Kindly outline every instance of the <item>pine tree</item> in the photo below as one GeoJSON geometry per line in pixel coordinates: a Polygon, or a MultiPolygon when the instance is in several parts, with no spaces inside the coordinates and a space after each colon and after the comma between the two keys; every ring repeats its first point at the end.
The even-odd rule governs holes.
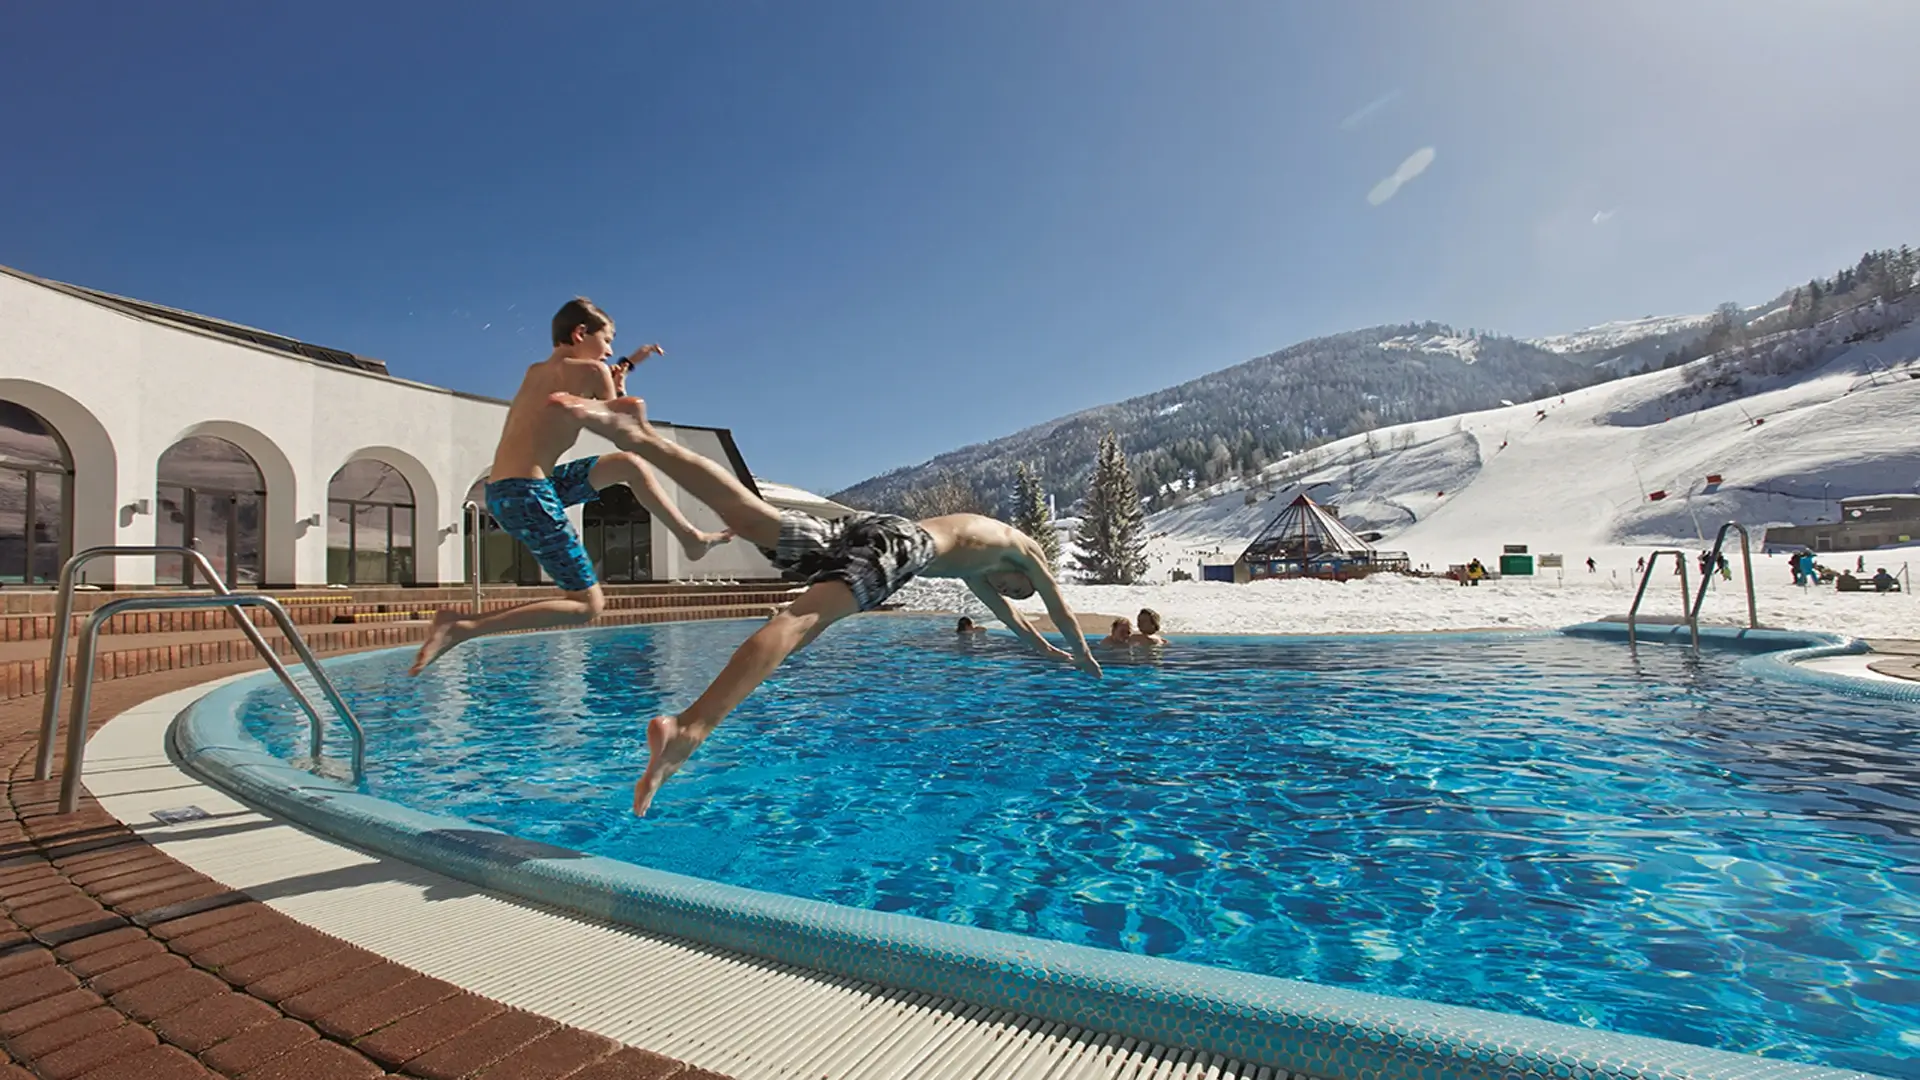
{"type": "Polygon", "coordinates": [[[1079,548],[1075,567],[1094,584],[1133,584],[1145,573],[1147,562],[1144,552],[1143,517],[1138,492],[1116,436],[1110,431],[1101,438],[1099,455],[1086,501],[1084,514],[1074,539],[1079,548]]]}
{"type": "Polygon", "coordinates": [[[1058,572],[1060,555],[1058,534],[1051,522],[1045,494],[1037,474],[1026,462],[1016,465],[1016,498],[1012,524],[1037,542],[1044,552],[1049,570],[1058,572]]]}

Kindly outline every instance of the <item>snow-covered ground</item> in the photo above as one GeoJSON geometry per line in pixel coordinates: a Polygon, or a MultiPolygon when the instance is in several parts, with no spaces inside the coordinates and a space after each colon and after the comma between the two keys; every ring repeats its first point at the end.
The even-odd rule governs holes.
{"type": "MultiPolygon", "coordinates": [[[[1598,571],[1590,575],[1582,564],[1528,578],[1508,577],[1465,588],[1449,580],[1386,575],[1345,583],[1299,580],[1250,583],[1190,582],[1127,586],[1063,585],[1063,595],[1074,610],[1132,617],[1143,606],[1159,612],[1169,633],[1363,633],[1495,628],[1554,628],[1626,613],[1632,600],[1632,563],[1644,550],[1605,549],[1595,553],[1598,571]]],[[[1757,606],[1763,626],[1836,632],[1863,638],[1920,639],[1920,594],[1839,593],[1831,588],[1792,586],[1785,556],[1755,557],[1757,606]]],[[[893,598],[912,610],[966,613],[985,621],[988,613],[960,582],[921,578],[893,598]]],[[[1737,554],[1734,581],[1715,580],[1703,609],[1703,622],[1745,623],[1745,597],[1737,554]]],[[[1677,580],[1664,565],[1651,584],[1641,612],[1650,617],[1674,617],[1682,611],[1677,580]]],[[[1037,614],[1044,610],[1036,599],[1015,606],[1037,614]]],[[[1698,578],[1689,566],[1689,584],[1697,588],[1698,578]]],[[[1905,560],[1904,553],[1890,565],[1896,571],[1905,560]]]]}
{"type": "MultiPolygon", "coordinates": [[[[1633,562],[1658,546],[1698,552],[1726,520],[1746,524],[1759,545],[1766,526],[1836,519],[1840,497],[1920,490],[1920,327],[1862,314],[1767,339],[1766,348],[1823,359],[1793,375],[1744,377],[1738,386],[1703,386],[1698,365],[1616,380],[1561,397],[1378,430],[1278,462],[1257,479],[1224,482],[1147,519],[1151,586],[1068,586],[1068,599],[1077,609],[1130,614],[1144,604],[1158,609],[1173,632],[1268,632],[1422,630],[1494,626],[1555,627],[1627,611],[1633,562]],[[1401,551],[1437,571],[1476,557],[1492,568],[1506,543],[1565,557],[1564,585],[1554,571],[1463,588],[1449,581],[1383,576],[1360,582],[1170,583],[1175,568],[1197,576],[1201,564],[1230,563],[1273,516],[1303,490],[1358,532],[1380,531],[1379,549],[1401,551]],[[1843,339],[1865,331],[1874,335],[1850,346],[1843,339]],[[1599,574],[1585,572],[1588,556],[1599,562],[1599,574]]],[[[1875,637],[1920,638],[1920,602],[1909,594],[1877,595],[1794,588],[1784,558],[1755,556],[1762,623],[1875,637]]],[[[898,599],[915,608],[979,612],[962,587],[920,581],[898,599]]],[[[1738,580],[1715,584],[1705,615],[1731,621],[1745,607],[1738,580]]],[[[1920,546],[1866,552],[1867,572],[1920,562],[1920,546]]],[[[1677,584],[1652,593],[1646,609],[1658,616],[1678,613],[1677,584]]],[[[1822,564],[1851,569],[1856,555],[1822,555],[1822,564]]]]}
{"type": "Polygon", "coordinates": [[[1480,343],[1476,337],[1437,335],[1426,336],[1412,335],[1391,338],[1379,343],[1382,349],[1452,356],[1470,365],[1477,360],[1480,343]]]}
{"type": "Polygon", "coordinates": [[[1614,321],[1569,334],[1532,339],[1528,343],[1558,353],[1574,353],[1595,352],[1621,348],[1641,340],[1703,327],[1715,318],[1710,314],[1690,314],[1685,315],[1649,316],[1637,319],[1614,321]]]}

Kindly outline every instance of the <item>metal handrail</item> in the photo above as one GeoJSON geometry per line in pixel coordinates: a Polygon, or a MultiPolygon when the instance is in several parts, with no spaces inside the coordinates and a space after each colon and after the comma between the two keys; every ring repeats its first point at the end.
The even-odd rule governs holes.
{"type": "Polygon", "coordinates": [[[1698,620],[1711,579],[1712,571],[1718,566],[1726,534],[1730,530],[1738,530],[1742,541],[1743,569],[1746,581],[1746,590],[1749,613],[1749,628],[1758,629],[1757,609],[1750,549],[1751,543],[1747,529],[1740,523],[1729,521],[1719,528],[1698,590],[1691,604],[1690,619],[1697,626],[1698,620]]]}
{"type": "MultiPolygon", "coordinates": [[[[74,695],[66,742],[66,760],[62,778],[60,813],[72,813],[77,809],[97,640],[101,626],[120,611],[225,607],[239,615],[238,607],[259,607],[268,610],[328,699],[347,724],[353,739],[352,774],[356,783],[364,777],[364,731],[296,629],[282,606],[274,599],[262,595],[229,593],[216,596],[133,596],[107,602],[92,613],[82,631],[74,695]]],[[[321,731],[316,712],[311,744],[312,761],[317,766],[321,758],[321,731]]]]}
{"type": "MultiPolygon", "coordinates": [[[[53,747],[56,737],[73,603],[74,579],[79,568],[96,559],[125,556],[177,554],[192,561],[217,595],[232,595],[222,576],[216,572],[204,554],[189,546],[127,546],[109,545],[83,549],[65,562],[59,580],[56,614],[40,737],[34,779],[45,780],[51,776],[53,747]]],[[[323,720],[315,707],[252,622],[235,609],[232,614],[245,636],[307,713],[312,723],[316,745],[323,720]]]]}
{"type": "Polygon", "coordinates": [[[1690,627],[1693,649],[1698,650],[1698,626],[1688,609],[1690,594],[1687,578],[1687,554],[1677,549],[1662,549],[1653,552],[1649,559],[1627,617],[1630,645],[1637,645],[1636,624],[1637,612],[1661,555],[1672,555],[1676,558],[1681,584],[1682,611],[1690,627]]]}
{"type": "Polygon", "coordinates": [[[467,512],[469,570],[472,580],[471,615],[477,618],[481,613],[482,594],[481,539],[480,513],[482,508],[478,502],[469,500],[462,505],[467,512]]]}

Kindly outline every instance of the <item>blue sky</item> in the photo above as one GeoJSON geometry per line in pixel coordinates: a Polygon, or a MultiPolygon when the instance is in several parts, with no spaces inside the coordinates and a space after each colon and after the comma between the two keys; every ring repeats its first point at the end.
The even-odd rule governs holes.
{"type": "Polygon", "coordinates": [[[576,292],[593,296],[619,320],[621,351],[657,339],[669,349],[636,383],[663,419],[733,427],[756,473],[823,491],[1075,410],[1167,386],[1313,336],[1391,320],[1428,319],[1528,335],[1769,295],[1871,248],[1920,240],[1920,146],[1912,137],[1920,6],[1905,0],[1641,0],[1627,3],[1147,2],[1140,0],[837,0],[818,3],[13,5],[0,39],[0,263],[384,358],[398,375],[475,392],[508,395],[523,365],[544,355],[551,309],[576,292]],[[1432,163],[1376,206],[1367,195],[1424,147],[1432,163]]]}

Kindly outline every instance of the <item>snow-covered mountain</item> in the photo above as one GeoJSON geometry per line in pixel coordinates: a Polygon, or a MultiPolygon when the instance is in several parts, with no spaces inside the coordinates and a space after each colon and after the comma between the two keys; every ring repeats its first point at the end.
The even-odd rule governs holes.
{"type": "Polygon", "coordinates": [[[831,496],[837,501],[861,508],[910,510],[908,498],[949,478],[975,493],[989,510],[1009,506],[1017,464],[1025,463],[1036,470],[1047,490],[1063,494],[1063,505],[1085,489],[1100,437],[1111,430],[1119,438],[1137,478],[1148,491],[1174,488],[1258,469],[1286,449],[1396,422],[1431,417],[1584,386],[1611,376],[1588,357],[1557,353],[1504,336],[1464,333],[1440,323],[1376,327],[1311,340],[1155,393],[1074,413],[992,441],[948,452],[929,461],[866,480],[831,496]]]}
{"type": "Polygon", "coordinates": [[[1204,561],[1229,561],[1298,492],[1337,506],[1343,520],[1358,531],[1383,533],[1380,545],[1436,565],[1497,555],[1503,542],[1568,553],[1668,542],[1695,547],[1722,522],[1801,524],[1834,517],[1841,496],[1920,490],[1920,329],[1920,297],[1902,303],[1862,308],[1812,327],[1766,335],[1703,360],[1505,407],[1390,427],[1341,440],[1274,464],[1252,481],[1228,481],[1147,519],[1154,577],[1204,561]]]}

